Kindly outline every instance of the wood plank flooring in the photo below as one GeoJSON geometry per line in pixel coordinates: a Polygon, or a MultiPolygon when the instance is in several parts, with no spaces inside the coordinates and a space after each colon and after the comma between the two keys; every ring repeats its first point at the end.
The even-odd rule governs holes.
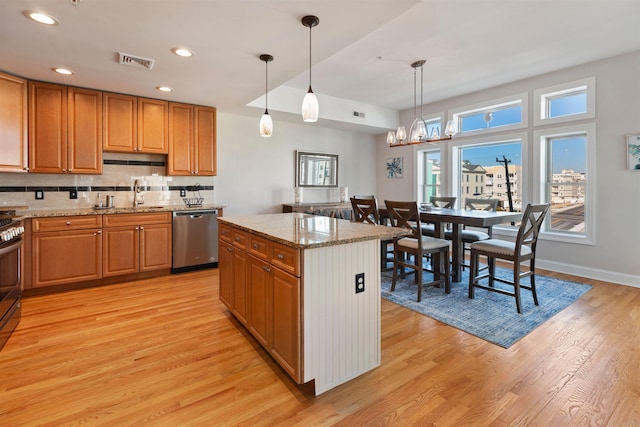
{"type": "MultiPolygon", "coordinates": [[[[96,425],[123,426],[143,424],[158,426],[277,425],[321,426],[325,425],[512,426],[640,426],[640,289],[582,279],[594,286],[587,294],[507,350],[382,299],[382,366],[316,398],[310,385],[296,386],[218,301],[218,270],[204,271],[28,298],[23,301],[23,321],[0,354],[0,426],[69,425],[96,425]]],[[[563,278],[576,278],[556,273],[539,272],[563,278]]]]}

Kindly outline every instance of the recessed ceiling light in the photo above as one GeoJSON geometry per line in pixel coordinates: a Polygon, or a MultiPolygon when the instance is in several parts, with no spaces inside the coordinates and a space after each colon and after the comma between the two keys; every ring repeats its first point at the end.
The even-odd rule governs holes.
{"type": "Polygon", "coordinates": [[[30,19],[43,24],[48,25],[58,25],[59,21],[56,18],[41,12],[29,11],[23,11],[24,15],[30,19]]]}
{"type": "Polygon", "coordinates": [[[63,68],[52,68],[53,71],[60,74],[67,75],[71,75],[76,74],[71,70],[63,68]]]}
{"type": "Polygon", "coordinates": [[[172,90],[172,88],[165,86],[157,86],[156,89],[163,92],[171,92],[172,90]]]}
{"type": "Polygon", "coordinates": [[[173,48],[172,51],[175,54],[182,57],[190,57],[194,55],[194,54],[191,50],[184,48],[173,48]]]}

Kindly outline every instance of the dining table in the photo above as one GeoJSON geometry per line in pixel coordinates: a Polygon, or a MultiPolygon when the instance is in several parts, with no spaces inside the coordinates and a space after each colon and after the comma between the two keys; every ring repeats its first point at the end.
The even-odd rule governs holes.
{"type": "MultiPolygon", "coordinates": [[[[464,246],[461,237],[461,231],[465,226],[486,228],[495,225],[520,221],[522,213],[520,212],[475,210],[444,208],[431,207],[431,208],[419,210],[420,220],[423,223],[434,224],[434,236],[440,238],[444,238],[445,224],[451,224],[452,238],[452,252],[451,258],[452,278],[453,283],[462,281],[462,266],[464,259],[464,246]]],[[[380,208],[379,213],[381,218],[388,218],[388,213],[386,208],[380,208]]]]}

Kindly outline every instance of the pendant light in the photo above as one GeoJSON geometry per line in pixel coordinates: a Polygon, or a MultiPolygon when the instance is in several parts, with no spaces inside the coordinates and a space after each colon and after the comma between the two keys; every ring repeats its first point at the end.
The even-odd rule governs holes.
{"type": "Polygon", "coordinates": [[[259,128],[260,130],[260,135],[263,137],[271,137],[273,130],[273,124],[271,116],[270,116],[267,108],[268,92],[268,63],[274,59],[272,55],[263,54],[259,56],[260,60],[265,62],[265,111],[260,120],[259,128]]]}
{"type": "Polygon", "coordinates": [[[422,117],[422,110],[423,100],[422,96],[423,88],[423,66],[426,60],[419,60],[410,64],[414,69],[414,119],[409,131],[409,143],[427,142],[426,141],[428,137],[427,129],[427,125],[425,121],[422,117]],[[416,73],[418,66],[421,70],[420,103],[420,116],[416,116],[416,73]]]}
{"type": "Polygon", "coordinates": [[[310,29],[309,30],[309,87],[302,104],[302,117],[305,122],[316,122],[319,115],[319,104],[316,95],[312,92],[311,81],[311,29],[319,24],[319,18],[313,15],[309,15],[302,18],[302,24],[310,29]]]}

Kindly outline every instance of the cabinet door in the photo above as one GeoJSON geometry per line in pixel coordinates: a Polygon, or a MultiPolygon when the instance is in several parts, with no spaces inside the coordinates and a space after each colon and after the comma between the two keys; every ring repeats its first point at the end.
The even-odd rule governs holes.
{"type": "Polygon", "coordinates": [[[102,92],[98,91],[70,87],[67,89],[68,95],[68,137],[67,141],[68,151],[68,173],[102,174],[102,169],[102,92]]]}
{"type": "Polygon", "coordinates": [[[137,97],[133,96],[103,92],[103,148],[105,151],[122,152],[135,152],[137,147],[137,126],[138,122],[137,111],[137,97]]]}
{"type": "Polygon", "coordinates": [[[138,147],[137,152],[167,154],[168,152],[168,102],[159,100],[143,98],[138,98],[138,147]]]}
{"type": "Polygon", "coordinates": [[[194,154],[195,158],[195,174],[212,176],[216,176],[216,109],[211,107],[195,106],[195,113],[194,138],[195,150],[194,154]]]}
{"type": "Polygon", "coordinates": [[[191,175],[193,168],[193,110],[193,106],[185,104],[169,103],[169,142],[168,165],[168,175],[191,175]]]}
{"type": "Polygon", "coordinates": [[[108,277],[126,274],[138,273],[139,269],[140,248],[139,227],[130,226],[128,227],[103,228],[103,250],[104,258],[103,277],[108,277]]]}
{"type": "Polygon", "coordinates": [[[29,168],[31,172],[44,173],[61,173],[66,172],[67,164],[67,90],[66,86],[37,82],[29,82],[29,168]]]}
{"type": "Polygon", "coordinates": [[[247,265],[248,261],[248,254],[245,252],[236,248],[233,252],[233,285],[234,303],[232,311],[238,320],[245,325],[247,324],[248,303],[247,280],[247,273],[248,269],[247,265]]]}
{"type": "Polygon", "coordinates": [[[167,268],[171,268],[172,264],[172,243],[171,224],[159,224],[155,225],[148,225],[140,226],[140,270],[141,272],[167,268]]]}
{"type": "Polygon", "coordinates": [[[102,235],[99,229],[38,233],[32,233],[32,287],[40,287],[64,284],[83,281],[100,279],[102,270],[102,235]]]}
{"type": "Polygon", "coordinates": [[[230,309],[232,309],[234,300],[233,295],[233,253],[234,249],[232,245],[219,239],[219,299],[230,309]]]}
{"type": "Polygon", "coordinates": [[[300,280],[294,276],[273,267],[272,272],[273,287],[272,285],[273,299],[272,307],[273,313],[273,331],[272,344],[269,349],[271,354],[279,363],[299,384],[302,380],[302,374],[300,366],[301,332],[300,305],[300,280]]]}
{"type": "Polygon", "coordinates": [[[271,300],[272,276],[269,264],[253,256],[249,256],[247,284],[248,282],[248,302],[249,310],[247,318],[247,326],[249,330],[265,348],[269,348],[271,337],[271,300]]]}
{"type": "Polygon", "coordinates": [[[20,78],[0,73],[0,154],[0,172],[26,172],[28,167],[27,132],[27,81],[20,78]]]}

